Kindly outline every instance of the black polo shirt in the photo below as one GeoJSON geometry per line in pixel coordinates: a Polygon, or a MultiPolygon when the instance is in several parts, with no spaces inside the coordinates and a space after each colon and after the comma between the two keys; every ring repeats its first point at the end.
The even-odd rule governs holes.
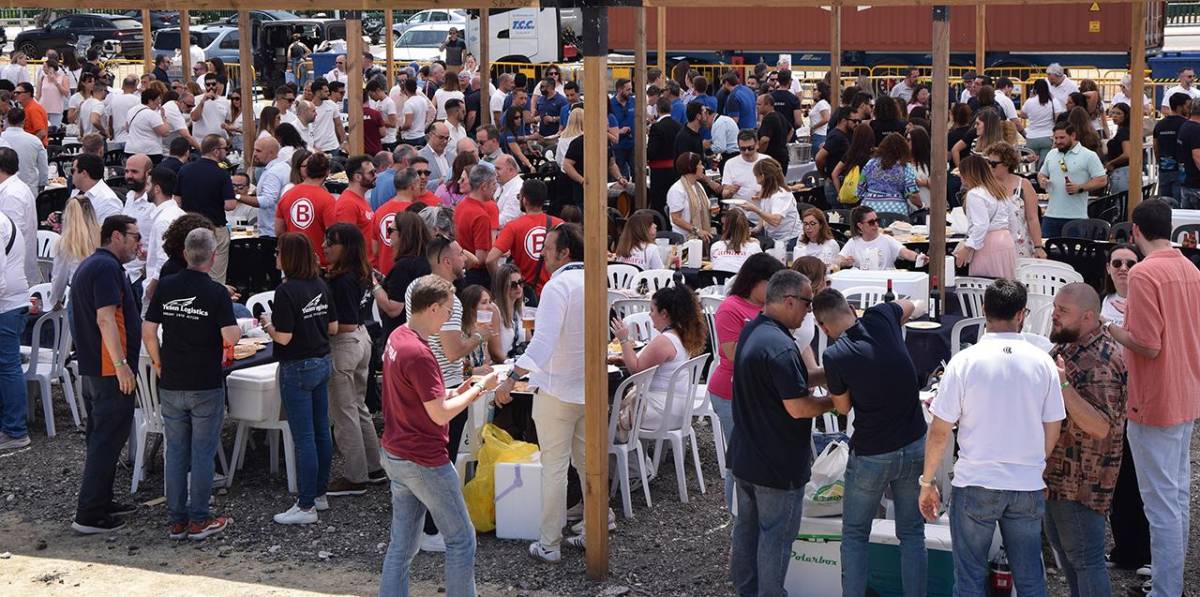
{"type": "Polygon", "coordinates": [[[736,432],[731,439],[729,458],[734,476],[741,480],[758,485],[785,490],[801,489],[809,479],[811,451],[811,418],[795,419],[785,409],[783,401],[808,396],[807,371],[791,333],[781,323],[761,313],[743,328],[738,341],[734,362],[732,410],[736,432]]]}
{"type": "Polygon", "coordinates": [[[834,127],[829,127],[828,134],[826,140],[822,147],[826,152],[827,156],[824,162],[824,167],[821,173],[826,177],[830,177],[833,171],[849,149],[850,141],[846,133],[834,127]]]}
{"type": "Polygon", "coordinates": [[[227,223],[224,205],[224,201],[236,199],[230,173],[222,168],[212,159],[204,158],[184,164],[179,170],[176,185],[176,194],[181,197],[181,208],[187,212],[202,214],[207,217],[218,227],[224,227],[227,223]]]}
{"type": "Polygon", "coordinates": [[[337,320],[337,313],[328,286],[321,278],[304,280],[287,280],[276,289],[271,321],[276,331],[293,334],[288,345],[274,344],[274,354],[280,362],[301,360],[325,356],[330,353],[328,323],[337,320]]]}
{"type": "Polygon", "coordinates": [[[99,248],[79,265],[71,281],[70,300],[73,338],[79,363],[79,373],[84,376],[109,377],[117,375],[112,361],[124,359],[135,369],[140,355],[141,321],[139,311],[134,301],[133,291],[124,267],[113,253],[103,248],[99,248]],[[117,326],[125,331],[120,339],[125,354],[113,357],[104,345],[97,322],[97,309],[115,305],[117,326]]]}
{"type": "Polygon", "coordinates": [[[332,277],[329,281],[329,286],[337,316],[333,318],[341,324],[348,325],[358,325],[363,323],[361,313],[366,297],[366,289],[357,277],[347,271],[332,277]]]}
{"type": "Polygon", "coordinates": [[[855,432],[851,439],[851,447],[858,455],[873,455],[896,451],[925,435],[926,425],[919,401],[919,387],[916,369],[909,355],[901,330],[902,308],[895,303],[885,303],[869,308],[860,319],[825,350],[823,360],[830,394],[849,393],[855,413],[855,432]]]}
{"type": "Polygon", "coordinates": [[[757,134],[759,138],[767,137],[769,140],[764,152],[778,162],[784,170],[785,175],[790,158],[787,147],[788,140],[793,129],[789,124],[789,120],[781,116],[779,112],[772,112],[765,115],[759,128],[757,134]]]}
{"type": "Polygon", "coordinates": [[[231,299],[227,289],[205,273],[190,269],[186,269],[178,273],[161,278],[146,313],[146,320],[162,326],[161,364],[162,371],[158,387],[175,391],[201,391],[222,388],[223,339],[220,328],[236,325],[231,299]]]}
{"type": "Polygon", "coordinates": [[[685,125],[679,131],[675,140],[674,154],[676,158],[686,152],[692,152],[703,157],[705,154],[702,133],[698,131],[694,131],[689,127],[685,125]]]}
{"type": "Polygon", "coordinates": [[[794,116],[794,111],[802,108],[801,103],[794,93],[789,90],[782,89],[778,89],[770,93],[775,111],[783,117],[787,123],[794,126],[795,121],[794,116]]]}

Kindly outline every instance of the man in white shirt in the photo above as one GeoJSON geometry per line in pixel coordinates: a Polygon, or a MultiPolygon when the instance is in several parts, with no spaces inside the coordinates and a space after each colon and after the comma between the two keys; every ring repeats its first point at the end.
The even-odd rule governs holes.
{"type": "MultiPolygon", "coordinates": [[[[723,168],[721,196],[726,199],[739,199],[745,201],[754,201],[754,196],[758,194],[761,188],[753,172],[753,168],[756,163],[767,157],[757,151],[757,142],[755,130],[747,129],[737,133],[737,148],[739,156],[726,161],[723,168]]],[[[747,211],[746,215],[753,225],[757,225],[759,219],[757,214],[747,211]]]]}
{"type": "Polygon", "coordinates": [[[519,195],[524,182],[519,173],[519,168],[515,160],[511,155],[503,154],[494,164],[499,185],[496,192],[496,201],[499,212],[499,224],[502,229],[509,222],[521,216],[521,205],[519,195]]]}
{"type": "Polygon", "coordinates": [[[79,131],[81,136],[93,133],[98,133],[106,137],[111,137],[106,127],[108,122],[105,101],[108,95],[106,86],[98,82],[94,88],[91,96],[81,102],[78,111],[77,122],[79,126],[79,131]]]}
{"type": "Polygon", "coordinates": [[[109,123],[108,129],[112,134],[112,140],[109,145],[109,149],[123,149],[128,135],[128,119],[129,111],[140,103],[140,96],[137,92],[138,78],[134,75],[127,75],[122,82],[122,94],[111,94],[108,109],[109,123]]]}
{"type": "Polygon", "coordinates": [[[1016,126],[1018,131],[1023,130],[1023,125],[1020,119],[1015,105],[1011,97],[1013,91],[1014,85],[1010,79],[1006,77],[1000,77],[996,82],[994,97],[995,104],[1001,108],[1003,118],[1010,121],[1016,126]]]}
{"type": "Polygon", "coordinates": [[[514,87],[514,76],[510,73],[503,73],[498,77],[497,84],[497,89],[489,97],[489,107],[493,116],[492,123],[499,123],[504,110],[504,105],[508,95],[514,87]]]}
{"type": "Polygon", "coordinates": [[[942,502],[934,479],[952,436],[952,429],[957,423],[958,459],[954,466],[950,519],[956,582],[972,587],[984,587],[989,571],[988,553],[998,521],[1017,590],[1022,595],[1046,594],[1041,548],[1046,486],[1043,477],[1046,460],[1056,445],[1066,413],[1057,366],[1048,354],[1024,340],[1020,332],[1025,318],[1027,294],[1023,284],[1001,278],[986,289],[983,306],[988,331],[977,344],[958,353],[950,362],[930,410],[933,419],[928,432],[919,506],[927,520],[937,520],[942,502]]]}
{"type": "Polygon", "coordinates": [[[93,154],[81,153],[76,157],[73,165],[72,180],[74,187],[91,201],[99,224],[102,225],[107,218],[114,215],[120,215],[124,206],[123,202],[104,181],[104,166],[102,157],[93,154]]]}
{"type": "MultiPolygon", "coordinates": [[[[1119,85],[1119,89],[1112,97],[1112,105],[1123,104],[1130,106],[1132,105],[1130,100],[1129,93],[1131,92],[1132,80],[1131,75],[1127,74],[1123,76],[1119,85]]],[[[1148,114],[1151,108],[1151,99],[1143,94],[1143,105],[1145,110],[1144,114],[1148,114]]],[[[1170,96],[1165,96],[1165,101],[1169,111],[1169,100],[1170,96]]]]}
{"type": "MultiPolygon", "coordinates": [[[[574,464],[581,478],[585,478],[584,460],[584,311],[583,236],[578,224],[562,224],[547,232],[542,253],[545,269],[551,272],[550,279],[543,288],[535,321],[538,331],[522,356],[518,358],[509,377],[496,389],[495,400],[498,405],[508,404],[517,379],[529,373],[530,386],[538,388],[533,403],[533,419],[537,425],[542,467],[542,506],[538,541],[530,545],[529,552],[534,557],[551,563],[561,560],[562,521],[565,517],[568,464],[574,464]]],[[[570,545],[583,546],[581,535],[567,539],[570,545]]]]}
{"type": "MultiPolygon", "coordinates": [[[[446,118],[445,123],[447,126],[450,137],[449,146],[457,148],[458,141],[468,138],[466,129],[463,123],[465,116],[465,104],[462,99],[452,98],[445,103],[446,118]]],[[[457,149],[454,154],[457,155],[457,149]]]]}
{"type": "Polygon", "coordinates": [[[342,124],[340,105],[330,99],[329,83],[318,78],[312,85],[314,99],[313,103],[316,112],[312,121],[310,131],[313,146],[318,150],[328,153],[339,149],[345,141],[346,134],[342,124]]]}
{"type": "Polygon", "coordinates": [[[171,133],[162,139],[164,148],[169,149],[171,142],[176,138],[181,137],[186,139],[192,148],[199,150],[200,146],[199,140],[192,134],[188,126],[190,118],[184,114],[190,115],[195,105],[195,99],[191,93],[184,91],[175,101],[166,102],[163,106],[163,118],[171,133]]]}
{"type": "Polygon", "coordinates": [[[14,107],[9,109],[6,119],[9,126],[0,135],[0,146],[6,146],[12,148],[17,154],[19,161],[18,178],[27,185],[32,195],[36,197],[40,191],[46,184],[48,176],[48,165],[47,150],[39,138],[23,130],[25,115],[23,108],[14,107]]]}
{"type": "Polygon", "coordinates": [[[26,425],[27,413],[27,391],[19,349],[20,337],[26,326],[29,301],[28,285],[22,265],[25,259],[25,243],[22,232],[8,216],[0,213],[0,259],[5,266],[0,272],[0,450],[23,448],[31,443],[26,425]]]}
{"type": "Polygon", "coordinates": [[[382,135],[381,142],[384,148],[393,148],[397,141],[398,126],[400,121],[399,112],[395,103],[385,92],[383,82],[377,79],[373,79],[367,83],[366,89],[370,99],[369,103],[370,107],[380,112],[383,116],[383,121],[386,126],[382,128],[382,135]]]}
{"type": "Polygon", "coordinates": [[[347,60],[345,55],[340,55],[336,57],[335,68],[325,74],[324,79],[328,82],[340,82],[344,84],[348,82],[347,60]]]}
{"type": "Polygon", "coordinates": [[[427,98],[418,92],[415,78],[409,78],[404,83],[404,91],[405,99],[401,109],[402,113],[400,127],[400,134],[401,142],[409,145],[418,146],[426,144],[425,131],[427,113],[431,106],[427,98]]]}
{"type": "Polygon", "coordinates": [[[168,168],[160,167],[151,171],[148,194],[154,205],[151,212],[146,254],[145,289],[143,304],[148,305],[156,288],[160,275],[161,268],[168,258],[163,247],[163,241],[167,230],[174,221],[185,214],[173,195],[176,178],[175,172],[168,168]]]}
{"type": "Polygon", "coordinates": [[[432,191],[447,178],[452,174],[451,161],[453,157],[448,149],[450,136],[448,128],[444,122],[436,122],[429,127],[427,135],[427,143],[417,154],[427,159],[430,167],[430,174],[427,184],[427,188],[432,191]]]}
{"type": "Polygon", "coordinates": [[[215,134],[225,139],[229,135],[222,125],[229,121],[231,112],[230,102],[224,95],[224,86],[216,77],[210,76],[205,78],[205,92],[196,102],[195,107],[191,110],[192,130],[194,137],[200,139],[210,134],[215,134]]]}
{"type": "MultiPolygon", "coordinates": [[[[121,213],[137,220],[139,230],[151,230],[154,206],[148,197],[148,184],[153,163],[146,154],[136,154],[127,158],[124,175],[127,191],[125,203],[121,213]]],[[[126,270],[131,280],[135,282],[143,277],[144,259],[148,238],[144,235],[139,242],[139,249],[130,261],[124,264],[126,270]]]]}
{"type": "Polygon", "coordinates": [[[1078,85],[1073,81],[1067,77],[1065,71],[1061,65],[1057,63],[1051,63],[1046,70],[1051,96],[1065,106],[1068,98],[1071,94],[1079,91],[1078,85]]]}
{"type": "Polygon", "coordinates": [[[915,69],[910,69],[904,79],[895,84],[889,92],[889,97],[903,99],[907,104],[910,100],[916,88],[919,75],[919,70],[915,69]]]}
{"type": "Polygon", "coordinates": [[[1194,87],[1195,77],[1195,72],[1193,68],[1185,66],[1179,70],[1178,78],[1179,84],[1168,89],[1164,93],[1161,107],[1161,111],[1166,115],[1172,115],[1169,104],[1169,98],[1175,93],[1184,93],[1195,99],[1200,98],[1200,88],[1194,87]]]}
{"type": "Polygon", "coordinates": [[[18,154],[11,147],[0,147],[0,213],[8,216],[20,231],[24,241],[24,273],[28,284],[36,284],[41,282],[41,277],[37,262],[37,235],[38,223],[35,196],[18,176],[18,154]]]}
{"type": "Polygon", "coordinates": [[[974,71],[969,71],[963,75],[964,88],[960,94],[959,103],[967,104],[970,99],[975,97],[979,89],[980,85],[978,82],[979,78],[974,71]]]}

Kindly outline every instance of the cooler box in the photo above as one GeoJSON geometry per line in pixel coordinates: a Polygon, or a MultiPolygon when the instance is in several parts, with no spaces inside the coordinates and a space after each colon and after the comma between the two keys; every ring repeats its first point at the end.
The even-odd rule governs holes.
{"type": "Polygon", "coordinates": [[[535,540],[539,539],[539,530],[542,507],[541,489],[542,485],[542,466],[540,462],[540,451],[528,461],[496,463],[494,475],[496,524],[495,533],[497,538],[504,539],[535,540]]]}
{"type": "MultiPolygon", "coordinates": [[[[900,597],[904,595],[901,575],[900,546],[895,534],[895,520],[876,519],[873,524],[869,548],[869,588],[882,597],[900,597]]],[[[925,524],[925,542],[928,556],[927,595],[932,597],[949,596],[953,593],[954,582],[951,535],[949,526],[938,524],[925,524]]]]}
{"type": "Polygon", "coordinates": [[[854,269],[846,269],[833,273],[830,277],[832,288],[842,291],[851,288],[861,286],[872,286],[882,288],[886,288],[888,278],[893,281],[893,291],[898,298],[902,296],[914,300],[928,301],[929,295],[929,281],[927,273],[902,270],[869,271],[854,269]]]}
{"type": "Polygon", "coordinates": [[[277,378],[278,363],[270,363],[239,370],[229,374],[226,379],[228,407],[227,418],[248,421],[268,421],[282,419],[281,401],[277,378]]]}
{"type": "Polygon", "coordinates": [[[816,518],[804,517],[799,531],[793,544],[785,582],[785,587],[790,597],[825,597],[841,594],[841,558],[840,554],[842,518],[816,518]]]}

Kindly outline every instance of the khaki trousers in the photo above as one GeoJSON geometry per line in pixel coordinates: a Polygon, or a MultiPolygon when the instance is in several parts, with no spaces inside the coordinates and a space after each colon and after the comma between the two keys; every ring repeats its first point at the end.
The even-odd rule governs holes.
{"type": "Polygon", "coordinates": [[[536,425],[542,463],[542,508],[539,541],[543,548],[553,550],[560,549],[563,525],[566,513],[568,465],[574,465],[581,479],[586,479],[585,462],[585,405],[564,402],[554,396],[539,390],[534,399],[531,415],[536,425]]]}
{"type": "Polygon", "coordinates": [[[369,361],[371,349],[370,338],[364,327],[360,326],[357,331],[330,336],[333,368],[329,383],[329,417],[337,450],[344,460],[342,476],[352,483],[366,483],[368,472],[381,470],[379,441],[371,415],[365,405],[365,396],[369,361]]]}

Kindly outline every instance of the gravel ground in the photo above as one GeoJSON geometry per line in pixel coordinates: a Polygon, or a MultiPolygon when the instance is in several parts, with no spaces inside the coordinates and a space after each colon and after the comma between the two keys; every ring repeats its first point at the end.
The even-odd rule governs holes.
{"type": "MultiPolygon", "coordinates": [[[[0,551],[32,557],[66,551],[69,559],[109,562],[145,553],[153,564],[128,561],[123,566],[170,568],[177,561],[232,556],[252,562],[259,574],[247,580],[269,586],[313,588],[328,585],[325,575],[340,574],[360,581],[339,590],[368,595],[375,592],[391,523],[387,486],[372,487],[365,496],[330,498],[332,507],[316,525],[286,527],[273,523],[271,516],[292,504],[283,475],[271,477],[264,441],[249,453],[232,489],[216,491],[213,511],[236,519],[226,532],[196,545],[167,540],[165,505],[143,506],[129,521],[129,526],[108,540],[76,537],[68,527],[74,508],[85,449],[83,432],[73,430],[66,408],[59,408],[58,437],[46,439],[40,421],[33,423],[33,446],[0,455],[0,551]],[[325,582],[293,584],[298,577],[321,577],[325,582]]],[[[666,459],[658,477],[651,485],[654,508],[648,509],[635,492],[633,520],[621,518],[619,496],[610,503],[618,513],[618,530],[611,536],[610,578],[601,584],[586,579],[583,552],[564,547],[562,562],[554,566],[529,559],[526,542],[496,539],[492,533],[480,535],[475,570],[483,595],[616,595],[693,596],[733,594],[727,578],[730,520],[724,508],[710,429],[698,428],[707,493],[701,495],[689,465],[689,504],[679,503],[672,465],[666,459]]],[[[132,499],[129,495],[130,471],[125,465],[118,468],[116,499],[144,504],[161,496],[162,472],[160,455],[132,499]]],[[[412,575],[426,587],[438,586],[442,577],[442,558],[419,554],[412,575]]],[[[1113,571],[1114,593],[1121,594],[1138,583],[1132,573],[1113,571]]],[[[179,569],[179,573],[217,577],[230,575],[226,566],[179,569]]],[[[1051,568],[1049,578],[1051,595],[1066,595],[1065,581],[1051,568]]],[[[1200,587],[1200,565],[1188,568],[1188,587],[1200,587]]],[[[1197,562],[1197,533],[1194,529],[1190,562],[1197,562]]],[[[226,425],[224,446],[232,445],[233,426],[226,425]]],[[[1199,500],[1192,499],[1193,520],[1200,520],[1199,500]]],[[[1193,463],[1200,459],[1200,441],[1194,441],[1193,463]]],[[[334,472],[341,467],[335,456],[334,472]]]]}

